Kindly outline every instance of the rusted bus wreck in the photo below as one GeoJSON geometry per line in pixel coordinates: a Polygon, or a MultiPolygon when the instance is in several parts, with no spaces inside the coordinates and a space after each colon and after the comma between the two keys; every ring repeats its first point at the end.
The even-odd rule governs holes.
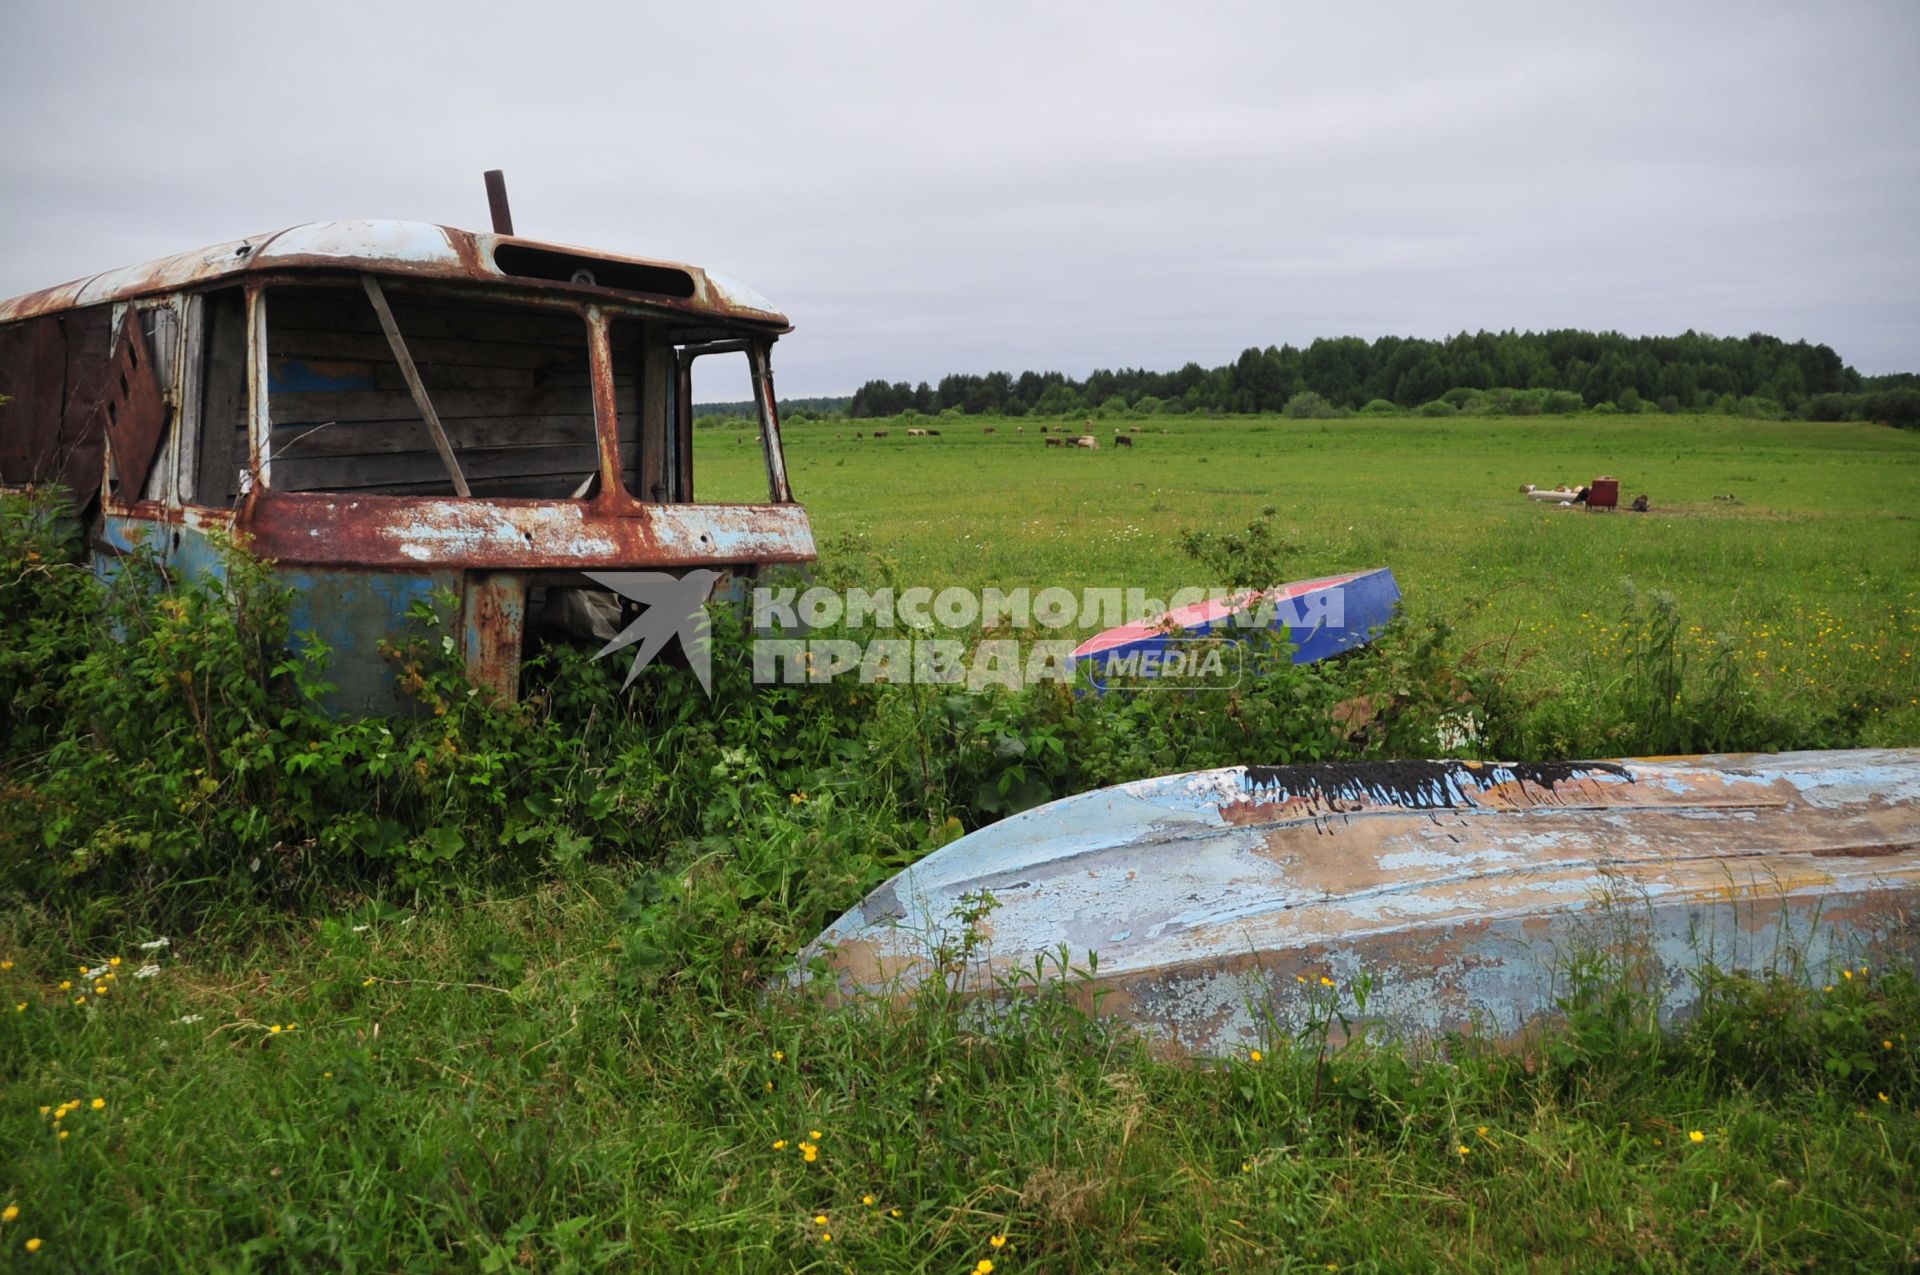
{"type": "Polygon", "coordinates": [[[1220,1056],[1264,1044],[1268,1029],[1301,1030],[1336,999],[1353,1015],[1355,980],[1371,978],[1366,1019],[1417,1039],[1472,1029],[1512,1036],[1554,1012],[1569,957],[1605,952],[1642,971],[1668,1013],[1684,1013],[1699,991],[1692,976],[1708,961],[1723,969],[1778,968],[1812,978],[1866,952],[1913,952],[1920,931],[1920,750],[1863,750],[1529,765],[1438,761],[1229,768],[1140,781],[1039,806],[957,840],[899,874],[826,929],[803,956],[803,969],[823,962],[845,992],[896,994],[934,976],[991,999],[1005,978],[1071,959],[1078,990],[1097,992],[1097,1005],[1176,1053],[1220,1056]]]}
{"type": "Polygon", "coordinates": [[[606,613],[583,572],[712,569],[724,580],[815,557],[810,524],[786,477],[770,365],[771,345],[792,327],[770,303],[739,283],[697,267],[544,244],[511,235],[392,221],[337,221],[299,226],[92,277],[0,303],[0,487],[60,482],[73,491],[101,568],[141,545],[177,571],[217,567],[210,531],[236,530],[296,588],[294,624],[330,645],[343,709],[391,704],[393,679],[376,642],[399,631],[411,603],[444,589],[455,595],[466,663],[476,682],[512,695],[530,622],[606,613]],[[765,501],[698,502],[692,443],[692,365],[707,357],[741,360],[754,389],[766,475],[765,501]]]}

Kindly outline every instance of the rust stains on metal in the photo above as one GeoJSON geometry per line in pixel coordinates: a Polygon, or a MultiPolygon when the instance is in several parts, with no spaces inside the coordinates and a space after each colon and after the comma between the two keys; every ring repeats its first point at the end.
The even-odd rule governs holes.
{"type": "Polygon", "coordinates": [[[105,435],[112,460],[116,494],[136,496],[143,491],[163,439],[167,420],[167,405],[137,312],[128,309],[115,339],[113,356],[106,367],[101,394],[94,410],[96,419],[88,429],[105,435]]]}
{"type": "Polygon", "coordinates": [[[511,700],[516,696],[525,623],[527,586],[524,574],[512,572],[475,572],[466,578],[461,617],[464,662],[470,681],[500,698],[511,700]]]}
{"type": "Polygon", "coordinates": [[[797,505],[656,505],[606,496],[590,503],[498,498],[482,500],[424,497],[373,497],[259,490],[240,522],[261,555],[290,564],[348,563],[378,569],[447,566],[468,569],[577,570],[642,566],[667,567],[728,563],[802,563],[815,556],[806,511],[797,505]]]}
{"type": "Polygon", "coordinates": [[[0,484],[58,483],[68,488],[82,508],[94,498],[102,483],[105,437],[97,407],[106,388],[110,353],[110,306],[99,306],[76,312],[44,315],[30,322],[0,328],[0,428],[0,484]]]}
{"type": "Polygon", "coordinates": [[[397,221],[363,220],[313,223],[103,273],[0,302],[0,323],[90,306],[279,273],[348,272],[458,283],[519,284],[528,290],[553,291],[607,304],[628,304],[639,310],[741,323],[775,334],[792,330],[787,317],[751,289],[722,274],[682,263],[649,259],[442,226],[397,221]],[[494,256],[501,245],[578,259],[580,269],[558,278],[527,279],[500,268],[494,256]],[[619,276],[621,266],[640,279],[683,275],[690,283],[687,296],[600,285],[598,275],[619,276]]]}

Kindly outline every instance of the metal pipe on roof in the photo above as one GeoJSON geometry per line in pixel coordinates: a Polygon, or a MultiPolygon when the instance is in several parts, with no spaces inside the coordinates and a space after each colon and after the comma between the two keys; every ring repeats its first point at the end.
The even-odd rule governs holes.
{"type": "Polygon", "coordinates": [[[493,230],[496,234],[510,236],[514,234],[508,197],[502,170],[487,170],[483,175],[486,188],[493,230]]]}

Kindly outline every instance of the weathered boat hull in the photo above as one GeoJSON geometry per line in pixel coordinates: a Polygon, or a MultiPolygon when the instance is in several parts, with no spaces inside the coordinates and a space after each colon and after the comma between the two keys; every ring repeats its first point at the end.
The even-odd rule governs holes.
{"type": "Polygon", "coordinates": [[[1255,1045],[1270,1027],[1297,1028],[1362,974],[1373,978],[1367,1016],[1403,1034],[1516,1033],[1552,1009],[1568,956],[1580,950],[1639,954],[1671,1013],[1691,1003],[1697,967],[1798,969],[1815,978],[1829,964],[1911,931],[1920,892],[1920,749],[1519,765],[1431,762],[1222,769],[1141,781],[1041,806],[954,842],[893,879],[823,932],[808,954],[826,958],[846,990],[901,992],[943,968],[933,953],[957,950],[965,910],[991,895],[969,963],[944,975],[978,991],[1065,948],[1106,1011],[1179,1051],[1212,1056],[1255,1045]]]}

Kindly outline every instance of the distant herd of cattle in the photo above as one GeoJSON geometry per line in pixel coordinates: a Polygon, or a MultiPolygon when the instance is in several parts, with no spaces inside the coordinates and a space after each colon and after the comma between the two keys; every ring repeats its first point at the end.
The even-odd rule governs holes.
{"type": "MultiPolygon", "coordinates": [[[[1072,436],[1063,433],[1050,435],[1048,426],[1041,425],[1038,433],[1048,436],[1042,440],[1045,447],[1075,448],[1089,450],[1099,450],[1099,441],[1091,433],[1072,436]]],[[[1140,426],[1132,426],[1124,433],[1116,428],[1112,443],[1117,447],[1131,448],[1136,444],[1132,435],[1143,433],[1140,426]]],[[[905,431],[907,437],[940,437],[941,430],[928,428],[910,428],[905,431]]],[[[871,431],[871,437],[878,439],[889,437],[890,431],[878,429],[871,431]]],[[[995,427],[985,426],[982,433],[991,434],[996,432],[995,427]]],[[[865,432],[856,432],[854,437],[859,440],[867,436],[865,432]]],[[[1024,433],[1024,426],[1015,426],[1015,433],[1024,433]]]]}

